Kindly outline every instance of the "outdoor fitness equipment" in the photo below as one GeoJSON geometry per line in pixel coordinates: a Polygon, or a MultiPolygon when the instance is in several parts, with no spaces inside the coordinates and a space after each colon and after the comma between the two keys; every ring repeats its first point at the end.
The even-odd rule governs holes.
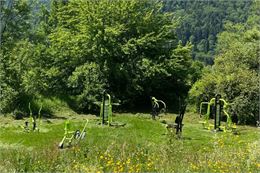
{"type": "Polygon", "coordinates": [[[184,124],[182,124],[182,123],[184,116],[187,104],[184,104],[180,106],[180,112],[178,116],[176,117],[175,121],[176,125],[175,123],[176,133],[179,138],[180,138],[182,134],[182,128],[184,124]]]}
{"type": "Polygon", "coordinates": [[[127,124],[118,122],[113,122],[112,117],[113,116],[112,113],[112,105],[117,105],[118,107],[119,103],[112,103],[111,98],[111,97],[105,90],[103,93],[102,101],[100,105],[100,112],[101,124],[104,125],[114,126],[118,127],[120,126],[124,126],[127,124]]]}
{"type": "Polygon", "coordinates": [[[152,119],[156,120],[155,119],[157,115],[159,117],[160,112],[161,113],[165,113],[166,111],[166,106],[165,102],[161,101],[163,100],[158,100],[154,97],[151,97],[152,107],[152,114],[151,112],[152,116],[152,119]],[[162,107],[161,109],[160,105],[161,103],[162,107]]]}
{"type": "MultiPolygon", "coordinates": [[[[211,113],[210,109],[211,111],[211,105],[210,107],[209,102],[201,102],[200,107],[200,117],[204,117],[204,121],[200,121],[200,123],[204,126],[202,127],[209,130],[211,129],[215,126],[214,125],[209,123],[210,113],[211,113]],[[207,107],[207,111],[205,115],[202,115],[202,111],[203,105],[206,105],[207,107]]],[[[212,98],[211,101],[213,102],[212,98]]]]}
{"type": "Polygon", "coordinates": [[[111,97],[108,93],[107,94],[105,90],[103,93],[102,102],[100,106],[100,116],[102,119],[102,120],[101,124],[104,125],[104,124],[106,125],[111,123],[112,121],[112,110],[111,97]]]}
{"type": "Polygon", "coordinates": [[[72,146],[72,142],[75,140],[77,145],[81,140],[83,140],[85,138],[86,134],[86,127],[88,123],[88,118],[87,121],[85,124],[83,129],[81,130],[83,131],[78,130],[74,131],[71,131],[71,124],[69,120],[66,120],[65,123],[64,131],[64,136],[61,142],[60,142],[58,147],[61,149],[64,148],[65,145],[69,147],[72,146]]]}
{"type": "MultiPolygon", "coordinates": [[[[29,101],[29,106],[28,106],[30,113],[29,112],[30,117],[29,119],[31,120],[32,126],[32,131],[37,131],[39,132],[41,124],[42,124],[41,113],[42,107],[42,103],[38,112],[38,117],[35,115],[33,115],[30,102],[29,101]],[[37,120],[38,122],[38,128],[37,125],[37,120]]],[[[25,122],[24,130],[28,132],[29,132],[30,128],[29,127],[29,123],[30,122],[26,121],[25,122]]]]}
{"type": "Polygon", "coordinates": [[[221,95],[219,94],[218,94],[208,102],[202,102],[200,105],[200,115],[202,115],[202,107],[203,105],[207,105],[207,112],[204,116],[204,121],[201,122],[204,128],[209,129],[209,130],[213,128],[218,131],[223,131],[225,132],[230,129],[232,130],[236,129],[236,125],[232,123],[232,120],[230,116],[226,111],[227,106],[228,106],[227,102],[223,99],[221,99],[221,95]],[[224,126],[221,125],[221,123],[222,111],[227,117],[226,125],[224,126]],[[214,125],[210,124],[209,122],[210,114],[213,113],[214,115],[214,125]],[[213,110],[210,108],[213,107],[213,110]]]}
{"type": "Polygon", "coordinates": [[[171,135],[173,133],[173,129],[176,129],[175,135],[176,133],[177,137],[177,138],[181,138],[182,134],[182,127],[185,125],[181,122],[183,122],[183,120],[186,109],[187,104],[184,102],[181,104],[180,102],[179,109],[179,116],[178,114],[175,120],[175,123],[168,123],[165,121],[163,121],[161,122],[166,124],[166,127],[168,131],[171,135]]]}

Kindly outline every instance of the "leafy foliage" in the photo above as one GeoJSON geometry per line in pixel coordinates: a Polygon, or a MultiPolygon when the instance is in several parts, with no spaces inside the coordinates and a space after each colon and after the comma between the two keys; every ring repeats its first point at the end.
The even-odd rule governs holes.
{"type": "Polygon", "coordinates": [[[214,94],[219,93],[230,102],[230,107],[232,111],[238,114],[241,123],[254,123],[258,119],[259,105],[259,73],[258,69],[259,65],[259,48],[260,30],[259,25],[252,25],[251,20],[244,25],[238,24],[227,23],[225,27],[225,31],[219,35],[217,48],[218,52],[218,56],[216,57],[215,64],[210,70],[204,73],[202,79],[195,83],[190,93],[193,98],[200,97],[200,94],[204,93],[209,98],[214,96],[214,94]]]}
{"type": "Polygon", "coordinates": [[[0,57],[0,89],[1,91],[0,108],[1,113],[13,111],[15,106],[19,107],[21,105],[20,101],[20,97],[24,94],[23,90],[21,86],[21,77],[25,71],[25,68],[21,65],[24,64],[24,55],[28,46],[26,39],[29,35],[29,31],[30,25],[27,21],[29,17],[30,8],[26,1],[14,1],[10,0],[5,2],[6,4],[1,5],[1,15],[0,13],[1,21],[1,26],[0,57]]]}
{"type": "Polygon", "coordinates": [[[87,107],[90,110],[92,108],[91,105],[100,98],[98,98],[103,91],[104,90],[105,82],[103,77],[102,79],[102,74],[99,66],[92,62],[90,63],[86,63],[82,66],[78,66],[68,80],[68,84],[72,89],[72,94],[77,96],[78,109],[82,109],[87,107]]]}
{"type": "MultiPolygon", "coordinates": [[[[167,102],[172,103],[172,107],[176,107],[178,98],[186,95],[193,82],[199,77],[195,71],[200,69],[193,65],[191,54],[192,45],[188,43],[186,45],[178,44],[175,34],[176,24],[171,14],[162,12],[162,3],[148,0],[116,1],[100,0],[98,1],[52,1],[49,9],[42,7],[37,14],[37,18],[33,20],[30,15],[36,13],[27,9],[39,9],[39,5],[29,6],[25,9],[19,8],[17,13],[27,15],[21,19],[25,23],[34,21],[31,27],[20,27],[22,32],[26,33],[23,37],[10,41],[11,45],[4,42],[6,74],[10,81],[9,85],[18,93],[17,101],[29,99],[37,99],[38,95],[70,97],[77,103],[76,110],[81,111],[88,111],[94,108],[94,102],[99,100],[103,90],[107,89],[113,96],[122,101],[122,108],[128,108],[140,105],[144,107],[149,104],[149,96],[154,95],[159,97],[167,102]]],[[[5,35],[12,35],[11,29],[5,31],[5,35]]]]}

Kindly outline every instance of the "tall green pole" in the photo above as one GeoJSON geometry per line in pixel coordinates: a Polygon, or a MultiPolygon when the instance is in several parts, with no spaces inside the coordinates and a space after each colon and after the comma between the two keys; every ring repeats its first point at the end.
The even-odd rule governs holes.
{"type": "Polygon", "coordinates": [[[106,95],[106,91],[103,92],[102,105],[103,103],[102,108],[102,124],[105,124],[105,102],[106,98],[105,100],[106,95]]]}

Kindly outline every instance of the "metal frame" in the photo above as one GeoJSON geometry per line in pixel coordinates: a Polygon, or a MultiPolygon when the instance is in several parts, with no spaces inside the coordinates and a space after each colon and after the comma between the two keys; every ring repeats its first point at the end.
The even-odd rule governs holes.
{"type": "Polygon", "coordinates": [[[112,111],[111,96],[107,93],[104,90],[103,94],[101,106],[100,113],[100,117],[102,117],[102,125],[106,125],[111,123],[112,121],[112,111]]]}
{"type": "MultiPolygon", "coordinates": [[[[29,109],[29,118],[31,121],[32,127],[32,131],[38,131],[39,133],[40,127],[42,124],[42,115],[41,117],[42,103],[38,112],[38,117],[37,117],[33,115],[30,102],[29,103],[28,107],[29,109]],[[38,122],[38,127],[37,124],[37,120],[38,122]]],[[[28,131],[26,132],[30,131],[29,124],[29,123],[27,120],[25,123],[24,130],[28,131]]]]}
{"type": "Polygon", "coordinates": [[[214,114],[215,112],[214,121],[214,129],[220,131],[226,131],[226,130],[231,128],[232,129],[236,128],[234,123],[233,125],[231,117],[227,112],[226,109],[228,107],[228,103],[223,99],[222,100],[221,95],[217,94],[215,98],[213,98],[208,102],[201,102],[200,107],[200,116],[203,116],[202,113],[202,105],[204,104],[208,105],[207,108],[207,112],[204,116],[204,121],[202,123],[204,127],[204,128],[211,129],[212,125],[209,122],[210,113],[212,112],[211,109],[212,104],[214,107],[214,114]],[[221,126],[221,122],[222,110],[227,117],[226,125],[225,126],[221,126]]]}
{"type": "Polygon", "coordinates": [[[166,107],[167,109],[165,102],[161,101],[163,100],[157,100],[155,97],[151,97],[152,107],[152,117],[154,120],[157,115],[158,117],[160,113],[165,113],[166,111],[166,107]],[[163,108],[160,109],[160,108],[160,104],[159,104],[160,102],[163,106],[163,108]],[[157,111],[156,111],[156,109],[159,109],[161,110],[157,111]]]}
{"type": "Polygon", "coordinates": [[[84,126],[84,127],[80,133],[80,130],[72,131],[71,130],[70,121],[68,120],[65,121],[64,132],[64,136],[59,144],[59,146],[57,146],[61,149],[64,148],[65,145],[69,147],[72,146],[73,141],[75,140],[77,142],[74,144],[77,144],[82,140],[85,138],[86,134],[86,129],[88,122],[88,118],[87,121],[84,126]]]}

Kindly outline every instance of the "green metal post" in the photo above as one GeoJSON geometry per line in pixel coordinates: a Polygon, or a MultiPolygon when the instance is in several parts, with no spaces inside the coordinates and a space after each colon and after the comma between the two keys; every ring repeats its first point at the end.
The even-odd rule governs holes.
{"type": "Polygon", "coordinates": [[[105,99],[106,93],[104,90],[102,101],[102,124],[105,124],[105,99]]]}
{"type": "Polygon", "coordinates": [[[101,108],[102,124],[106,124],[112,122],[112,111],[111,96],[105,92],[104,91],[103,95],[101,107],[101,108]]]}

